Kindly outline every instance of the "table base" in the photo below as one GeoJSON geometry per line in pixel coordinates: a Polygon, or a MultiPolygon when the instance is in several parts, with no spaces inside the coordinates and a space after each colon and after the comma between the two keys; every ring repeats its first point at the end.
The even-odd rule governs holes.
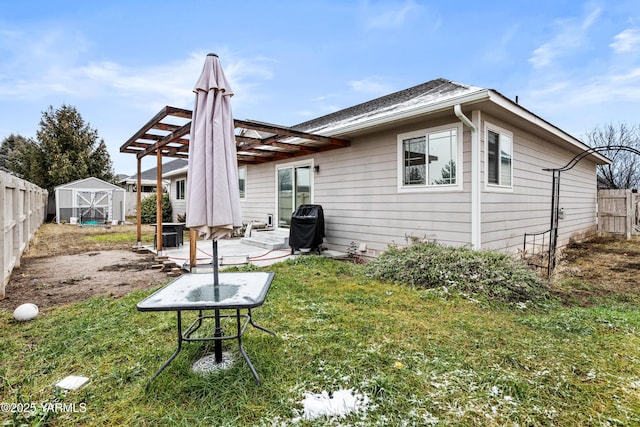
{"type": "Polygon", "coordinates": [[[199,310],[198,318],[191,323],[183,332],[182,327],[182,315],[180,310],[177,311],[177,347],[175,351],[169,358],[156,372],[146,384],[146,389],[148,390],[152,381],[174,360],[181,351],[183,342],[196,342],[219,341],[237,339],[240,351],[258,384],[262,383],[255,369],[243,347],[242,340],[242,336],[249,325],[275,336],[276,333],[253,322],[250,307],[246,314],[242,314],[240,309],[236,309],[234,314],[218,314],[218,318],[236,318],[236,335],[228,336],[223,336],[217,331],[214,337],[200,337],[192,338],[191,335],[197,331],[202,325],[204,319],[212,319],[216,317],[215,315],[205,315],[203,310],[199,310]],[[244,322],[240,321],[244,318],[244,322]]]}

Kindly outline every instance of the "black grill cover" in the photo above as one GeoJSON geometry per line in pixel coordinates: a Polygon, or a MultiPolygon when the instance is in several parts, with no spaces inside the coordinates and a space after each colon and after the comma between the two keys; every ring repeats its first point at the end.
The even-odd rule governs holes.
{"type": "Polygon", "coordinates": [[[293,214],[291,218],[289,240],[289,244],[292,250],[304,248],[312,249],[317,248],[319,252],[325,234],[324,225],[324,219],[323,210],[321,205],[300,205],[293,214]]]}

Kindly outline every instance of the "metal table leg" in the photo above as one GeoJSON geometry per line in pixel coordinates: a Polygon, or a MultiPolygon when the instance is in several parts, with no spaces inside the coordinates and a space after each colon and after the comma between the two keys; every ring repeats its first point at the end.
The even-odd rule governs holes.
{"type": "Polygon", "coordinates": [[[181,311],[177,311],[177,337],[178,343],[177,348],[170,358],[166,361],[148,381],[144,390],[148,390],[152,381],[174,360],[181,350],[182,346],[183,337],[182,336],[182,330],[181,311]]]}
{"type": "MultiPolygon", "coordinates": [[[[249,367],[254,377],[260,386],[261,385],[261,381],[257,373],[245,351],[242,344],[242,335],[244,331],[241,326],[240,317],[240,310],[236,310],[237,337],[240,351],[245,361],[249,367]]],[[[248,318],[250,323],[251,318],[249,313],[248,318]]]]}
{"type": "MultiPolygon", "coordinates": [[[[219,331],[219,324],[216,324],[216,332],[213,337],[191,338],[191,334],[198,330],[202,325],[202,320],[213,317],[204,315],[203,311],[199,310],[198,318],[182,333],[182,324],[181,311],[177,311],[177,347],[175,351],[148,381],[145,389],[148,390],[152,381],[175,359],[181,350],[183,341],[191,342],[200,341],[213,341],[217,344],[221,344],[221,341],[236,338],[238,343],[241,354],[259,385],[261,381],[253,365],[245,351],[242,342],[242,337],[248,324],[258,329],[275,336],[276,333],[253,322],[251,309],[247,309],[248,311],[247,315],[242,315],[240,309],[236,309],[235,312],[237,333],[236,336],[223,336],[219,331]],[[241,320],[242,317],[247,317],[246,321],[243,326],[241,320]]],[[[232,317],[232,315],[222,316],[225,317],[232,317]]]]}
{"type": "Polygon", "coordinates": [[[258,329],[268,333],[274,336],[276,336],[276,333],[273,331],[259,325],[253,322],[252,317],[251,310],[249,307],[248,312],[248,319],[250,324],[254,327],[258,329]]]}

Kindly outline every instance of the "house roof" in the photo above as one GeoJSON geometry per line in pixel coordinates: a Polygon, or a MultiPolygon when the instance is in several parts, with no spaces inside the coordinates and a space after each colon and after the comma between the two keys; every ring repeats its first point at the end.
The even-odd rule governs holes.
{"type": "Polygon", "coordinates": [[[350,124],[364,122],[414,108],[419,106],[434,105],[448,99],[452,99],[487,90],[481,88],[454,82],[442,78],[438,78],[422,84],[377,98],[327,115],[295,125],[293,128],[312,132],[321,132],[328,129],[334,129],[350,124]]]}
{"type": "MultiPolygon", "coordinates": [[[[494,90],[463,84],[439,78],[422,84],[387,95],[289,127],[284,127],[267,123],[247,120],[234,120],[236,128],[241,130],[236,133],[236,144],[239,164],[268,162],[344,147],[350,144],[348,138],[360,132],[430,114],[441,112],[453,113],[453,106],[460,105],[470,110],[474,104],[500,114],[509,114],[526,128],[554,139],[558,142],[572,146],[577,151],[588,149],[587,145],[494,90]]],[[[121,152],[137,153],[139,157],[160,150],[166,155],[186,156],[188,152],[188,140],[184,137],[190,132],[190,122],[180,126],[163,124],[163,119],[174,114],[184,119],[191,119],[191,111],[166,107],[120,148],[121,152]],[[149,134],[150,129],[159,129],[170,133],[164,136],[149,134]]],[[[595,159],[601,163],[609,163],[608,158],[594,152],[595,159]]]]}
{"type": "MultiPolygon", "coordinates": [[[[162,172],[163,174],[167,173],[186,167],[188,163],[187,159],[177,158],[178,159],[173,159],[167,162],[163,163],[162,168],[162,172]]],[[[141,177],[142,181],[151,182],[155,184],[157,179],[157,167],[154,167],[141,172],[141,177]]],[[[120,182],[137,183],[137,174],[132,175],[127,177],[120,182]]]]}
{"type": "MultiPolygon", "coordinates": [[[[353,135],[359,131],[365,130],[369,131],[375,127],[397,122],[443,111],[451,111],[454,105],[468,106],[469,110],[476,109],[470,105],[483,105],[484,110],[500,114],[506,113],[522,123],[523,127],[574,147],[577,153],[591,148],[581,141],[494,90],[455,82],[440,78],[403,90],[293,126],[293,128],[315,133],[333,135],[353,135]]],[[[610,163],[609,159],[597,152],[590,155],[600,164],[610,163]]]]}

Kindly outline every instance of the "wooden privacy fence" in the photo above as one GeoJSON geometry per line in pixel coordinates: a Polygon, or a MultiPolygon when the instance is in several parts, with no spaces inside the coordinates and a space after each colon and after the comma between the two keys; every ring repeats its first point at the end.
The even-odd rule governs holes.
{"type": "Polygon", "coordinates": [[[0,285],[0,299],[5,298],[5,287],[9,280],[13,268],[19,266],[21,254],[26,248],[38,228],[45,220],[48,195],[47,191],[27,181],[18,178],[10,174],[0,171],[0,223],[3,227],[2,239],[0,239],[0,266],[3,276],[0,285]]]}
{"type": "Polygon", "coordinates": [[[600,190],[598,193],[598,231],[602,234],[608,234],[623,235],[628,239],[635,235],[640,235],[640,194],[635,190],[630,190],[618,189],[616,190],[600,190]]]}

